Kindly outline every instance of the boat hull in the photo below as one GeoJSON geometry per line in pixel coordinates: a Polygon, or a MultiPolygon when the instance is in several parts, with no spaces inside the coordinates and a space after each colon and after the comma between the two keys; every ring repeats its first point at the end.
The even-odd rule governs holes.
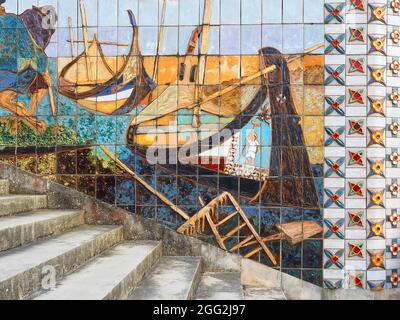
{"type": "MultiPolygon", "coordinates": [[[[270,110],[264,119],[268,119],[271,129],[271,136],[269,160],[269,173],[260,179],[254,179],[226,173],[223,167],[211,168],[196,164],[169,164],[164,162],[156,164],[175,173],[193,176],[193,180],[210,187],[214,185],[211,177],[217,178],[218,182],[215,187],[239,194],[239,196],[249,199],[251,203],[260,203],[265,206],[276,207],[293,207],[319,210],[321,206],[315,183],[313,172],[309,158],[300,121],[291,93],[289,72],[285,58],[277,49],[267,47],[260,50],[262,69],[271,66],[277,66],[274,71],[265,76],[260,92],[251,104],[223,129],[229,128],[233,130],[242,128],[251,121],[257,111],[262,110],[264,103],[268,97],[270,110]]],[[[137,125],[132,125],[128,128],[127,143],[133,152],[147,159],[148,148],[136,142],[137,125]]],[[[198,150],[198,146],[215,145],[215,135],[210,137],[208,141],[197,141],[190,150],[198,150]]],[[[168,152],[179,154],[179,147],[171,148],[162,145],[155,148],[163,155],[168,152]]],[[[200,149],[197,155],[193,153],[192,157],[201,156],[200,149]]]]}
{"type": "MultiPolygon", "coordinates": [[[[195,176],[195,181],[205,186],[210,186],[210,177],[220,176],[218,183],[219,188],[237,195],[240,187],[240,196],[250,201],[259,193],[262,181],[246,178],[235,175],[225,174],[225,164],[227,160],[221,157],[218,161],[220,164],[211,168],[201,164],[202,160],[196,161],[192,161],[196,164],[187,164],[177,163],[179,164],[164,163],[164,161],[158,165],[173,173],[178,171],[179,175],[191,176],[195,176]]],[[[240,130],[248,124],[254,117],[257,112],[267,99],[267,89],[265,85],[262,85],[250,104],[231,122],[224,128],[224,132],[231,132],[231,139],[236,131],[240,130]]],[[[131,151],[146,159],[149,147],[137,144],[135,138],[138,127],[133,125],[129,127],[127,135],[127,144],[131,151]]],[[[207,146],[214,146],[215,141],[219,141],[220,133],[218,132],[201,141],[197,141],[191,145],[184,145],[185,149],[197,150],[193,148],[198,145],[207,146]]],[[[167,148],[157,147],[158,154],[164,154],[166,159],[176,159],[175,155],[180,153],[180,147],[167,148]]],[[[193,158],[201,159],[201,154],[197,155],[190,155],[193,158]]]]}

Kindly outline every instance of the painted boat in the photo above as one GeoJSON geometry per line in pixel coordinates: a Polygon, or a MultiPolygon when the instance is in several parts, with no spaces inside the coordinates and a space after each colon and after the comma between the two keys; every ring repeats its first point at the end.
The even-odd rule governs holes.
{"type": "Polygon", "coordinates": [[[209,184],[213,177],[218,177],[218,188],[235,193],[240,192],[240,196],[252,202],[260,201],[264,204],[272,206],[292,206],[319,209],[319,202],[314,183],[313,175],[297,113],[291,96],[289,72],[286,61],[279,51],[273,48],[262,48],[260,52],[262,71],[251,78],[251,85],[246,77],[237,83],[214,87],[209,85],[200,92],[201,108],[200,125],[193,128],[193,123],[196,86],[174,86],[167,95],[159,97],[153,105],[158,107],[145,108],[133,118],[127,134],[127,142],[132,151],[146,158],[150,163],[161,166],[172,172],[187,176],[205,185],[209,184]]]}
{"type": "Polygon", "coordinates": [[[111,65],[104,54],[100,43],[95,35],[88,48],[63,68],[59,77],[59,92],[63,95],[74,100],[87,109],[109,115],[114,114],[126,114],[135,108],[139,103],[155,86],[153,82],[147,74],[143,64],[143,59],[140,53],[138,38],[138,29],[134,15],[132,11],[128,9],[128,13],[133,31],[133,37],[129,53],[124,59],[119,59],[111,65]],[[117,69],[120,62],[122,67],[117,69]]]}

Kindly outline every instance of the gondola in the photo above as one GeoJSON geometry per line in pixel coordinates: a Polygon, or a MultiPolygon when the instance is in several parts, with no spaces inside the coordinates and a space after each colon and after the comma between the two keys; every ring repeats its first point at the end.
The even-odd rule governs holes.
{"type": "MultiPolygon", "coordinates": [[[[117,59],[116,63],[110,64],[104,54],[100,43],[95,35],[92,41],[83,52],[64,67],[59,76],[58,84],[60,93],[65,96],[76,101],[81,105],[89,110],[109,115],[114,114],[127,114],[156,86],[147,74],[143,64],[143,58],[140,52],[138,38],[138,29],[133,12],[128,10],[129,17],[133,31],[133,37],[129,53],[126,57],[117,59]],[[116,66],[110,66],[122,63],[122,67],[116,70],[116,66]]],[[[84,10],[82,10],[82,16],[84,16],[84,10]]]]}

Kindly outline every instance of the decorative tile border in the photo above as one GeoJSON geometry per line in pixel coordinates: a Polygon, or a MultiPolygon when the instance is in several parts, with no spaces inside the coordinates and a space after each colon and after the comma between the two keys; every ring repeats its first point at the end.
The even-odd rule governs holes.
{"type": "Polygon", "coordinates": [[[325,223],[324,242],[324,283],[327,288],[361,288],[374,290],[397,287],[400,264],[397,253],[398,248],[397,241],[400,235],[397,225],[398,217],[396,209],[400,207],[398,178],[400,173],[398,166],[398,155],[400,142],[398,118],[400,114],[398,105],[400,40],[400,1],[372,0],[349,0],[345,1],[326,0],[325,39],[325,98],[326,102],[325,125],[325,199],[324,219],[325,223]]]}

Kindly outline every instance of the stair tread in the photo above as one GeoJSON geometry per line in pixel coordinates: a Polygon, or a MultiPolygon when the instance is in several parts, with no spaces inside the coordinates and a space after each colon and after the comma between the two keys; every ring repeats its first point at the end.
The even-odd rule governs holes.
{"type": "Polygon", "coordinates": [[[206,273],[202,275],[197,292],[196,299],[199,300],[244,300],[243,288],[241,284],[241,273],[236,273],[222,272],[220,273],[206,273]]]}
{"type": "Polygon", "coordinates": [[[0,282],[5,280],[29,269],[47,262],[53,258],[60,256],[64,253],[79,247],[83,244],[91,241],[95,239],[99,236],[115,229],[120,228],[120,226],[89,226],[85,225],[77,228],[71,231],[53,238],[35,242],[25,247],[16,248],[2,253],[0,255],[0,282]]]}
{"type": "Polygon", "coordinates": [[[284,293],[281,288],[246,288],[245,293],[245,299],[248,300],[287,300],[287,299],[284,293]]]}
{"type": "Polygon", "coordinates": [[[125,278],[149,255],[160,245],[160,242],[154,241],[127,241],[107,251],[85,266],[70,275],[58,284],[54,290],[42,294],[35,299],[42,300],[99,300],[103,299],[125,278]]]}
{"type": "Polygon", "coordinates": [[[0,202],[4,200],[24,199],[36,198],[39,197],[47,197],[47,195],[40,194],[36,195],[20,194],[9,194],[5,195],[0,195],[0,202]]]}
{"type": "Polygon", "coordinates": [[[46,209],[38,210],[20,214],[13,216],[8,216],[0,218],[0,231],[6,229],[28,224],[36,223],[61,217],[66,216],[72,215],[84,212],[83,210],[64,210],[46,209]]]}
{"type": "Polygon", "coordinates": [[[41,209],[47,208],[47,195],[24,195],[8,194],[6,195],[0,195],[0,216],[8,216],[25,212],[41,209]]]}
{"type": "Polygon", "coordinates": [[[201,258],[197,257],[162,257],[159,262],[146,278],[142,281],[129,298],[129,300],[184,300],[188,299],[188,295],[193,286],[193,282],[197,280],[197,275],[199,271],[201,263],[201,258]]]}

